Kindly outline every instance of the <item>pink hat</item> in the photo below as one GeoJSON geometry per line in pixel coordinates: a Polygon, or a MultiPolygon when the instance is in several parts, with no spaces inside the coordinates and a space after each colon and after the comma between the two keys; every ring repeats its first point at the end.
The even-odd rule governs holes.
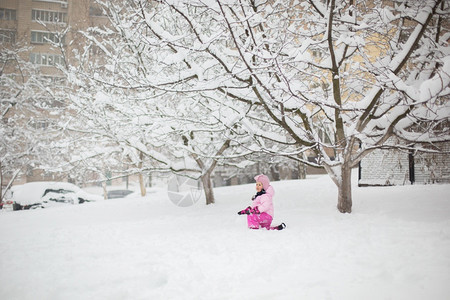
{"type": "Polygon", "coordinates": [[[264,191],[265,190],[267,190],[270,185],[270,183],[269,178],[265,175],[261,174],[259,175],[258,175],[254,177],[255,181],[260,182],[262,183],[264,191]]]}

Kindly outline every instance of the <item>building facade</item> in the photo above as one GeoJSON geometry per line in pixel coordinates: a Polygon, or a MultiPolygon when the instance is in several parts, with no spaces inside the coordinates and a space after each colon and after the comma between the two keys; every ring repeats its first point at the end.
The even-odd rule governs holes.
{"type": "MultiPolygon", "coordinates": [[[[361,162],[359,168],[359,186],[379,186],[400,185],[421,184],[450,183],[450,157],[448,154],[450,151],[450,143],[446,142],[440,142],[433,145],[420,145],[427,148],[431,151],[429,152],[410,151],[397,149],[385,150],[379,149],[375,150],[364,158],[361,162]]],[[[400,145],[400,142],[395,143],[400,145]]]]}
{"type": "MultiPolygon", "coordinates": [[[[38,78],[44,85],[59,86],[66,86],[66,78],[61,70],[70,59],[75,49],[82,49],[84,43],[80,32],[91,25],[105,24],[108,18],[102,17],[102,11],[95,5],[93,0],[0,0],[0,50],[4,53],[14,53],[17,57],[2,55],[2,81],[0,87],[3,99],[16,94],[15,89],[25,86],[27,81],[33,74],[24,70],[37,70],[38,78]],[[32,68],[22,66],[22,62],[32,66],[32,68]],[[10,80],[17,82],[17,88],[10,80]],[[16,58],[20,58],[20,64],[16,58]]],[[[19,113],[23,115],[21,123],[30,125],[42,131],[43,136],[53,117],[46,114],[45,110],[39,111],[33,106],[34,111],[21,110],[19,113]]],[[[61,180],[54,174],[47,174],[31,166],[22,166],[24,174],[15,180],[15,183],[20,183],[38,180],[61,180]]],[[[10,101],[2,100],[2,122],[8,123],[11,116],[17,116],[16,105],[10,101]]],[[[33,101],[53,106],[58,105],[64,110],[64,104],[45,97],[45,93],[39,94],[35,93],[33,101]]],[[[6,174],[2,181],[3,185],[7,183],[11,174],[6,174]]],[[[25,96],[21,95],[26,102],[29,95],[25,96]]],[[[21,126],[20,123],[15,122],[13,126],[21,126]]]]}
{"type": "Polygon", "coordinates": [[[106,18],[101,17],[101,11],[95,5],[93,0],[0,0],[0,41],[3,47],[30,47],[30,50],[23,54],[33,64],[40,66],[42,73],[51,77],[55,77],[57,82],[63,80],[61,75],[55,67],[59,64],[63,64],[65,60],[70,59],[73,49],[82,47],[82,41],[79,32],[84,29],[92,25],[104,23],[106,18]]]}

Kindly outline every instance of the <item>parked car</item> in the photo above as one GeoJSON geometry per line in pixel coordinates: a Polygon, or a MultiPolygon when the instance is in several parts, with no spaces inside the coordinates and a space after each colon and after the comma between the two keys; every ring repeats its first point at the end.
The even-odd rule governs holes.
{"type": "Polygon", "coordinates": [[[21,185],[13,186],[11,189],[10,197],[7,197],[3,202],[3,209],[8,210],[17,210],[41,208],[63,204],[79,204],[87,202],[102,200],[101,196],[88,193],[84,191],[77,186],[73,184],[65,182],[32,182],[21,185]]]}
{"type": "Polygon", "coordinates": [[[108,199],[119,198],[123,198],[133,193],[133,191],[124,189],[126,190],[112,190],[107,192],[107,197],[108,199]]]}
{"type": "Polygon", "coordinates": [[[10,199],[6,200],[5,200],[0,203],[0,209],[9,210],[18,210],[34,208],[40,207],[40,204],[32,205],[23,205],[23,206],[10,199]]]}

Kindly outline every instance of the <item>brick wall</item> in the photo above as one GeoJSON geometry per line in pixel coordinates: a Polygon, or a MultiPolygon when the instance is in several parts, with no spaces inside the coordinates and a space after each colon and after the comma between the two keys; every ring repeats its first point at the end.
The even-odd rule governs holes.
{"type": "Polygon", "coordinates": [[[369,185],[401,185],[410,184],[409,171],[409,166],[408,153],[403,151],[393,150],[375,150],[362,160],[360,166],[360,175],[359,184],[360,186],[369,185]]]}
{"type": "MultiPolygon", "coordinates": [[[[415,155],[414,164],[415,182],[419,184],[446,183],[450,183],[450,154],[432,153],[419,153],[415,155]]],[[[450,153],[450,143],[437,143],[434,148],[441,151],[445,152],[450,153]]]]}
{"type": "MultiPolygon", "coordinates": [[[[360,164],[360,176],[358,186],[387,185],[404,185],[411,184],[411,180],[415,184],[450,183],[450,155],[443,153],[431,153],[417,152],[411,157],[407,151],[393,150],[375,150],[363,159],[360,164]],[[410,179],[410,163],[414,165],[412,177],[410,179]]],[[[450,143],[438,143],[428,148],[445,152],[450,152],[450,143]]]]}

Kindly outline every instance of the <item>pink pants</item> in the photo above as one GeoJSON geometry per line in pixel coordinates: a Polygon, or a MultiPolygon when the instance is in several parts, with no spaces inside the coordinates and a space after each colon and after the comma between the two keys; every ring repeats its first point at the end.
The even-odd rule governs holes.
{"type": "Polygon", "coordinates": [[[255,229],[263,228],[270,229],[270,227],[273,217],[268,214],[264,212],[260,214],[253,214],[247,215],[248,228],[255,229]]]}

